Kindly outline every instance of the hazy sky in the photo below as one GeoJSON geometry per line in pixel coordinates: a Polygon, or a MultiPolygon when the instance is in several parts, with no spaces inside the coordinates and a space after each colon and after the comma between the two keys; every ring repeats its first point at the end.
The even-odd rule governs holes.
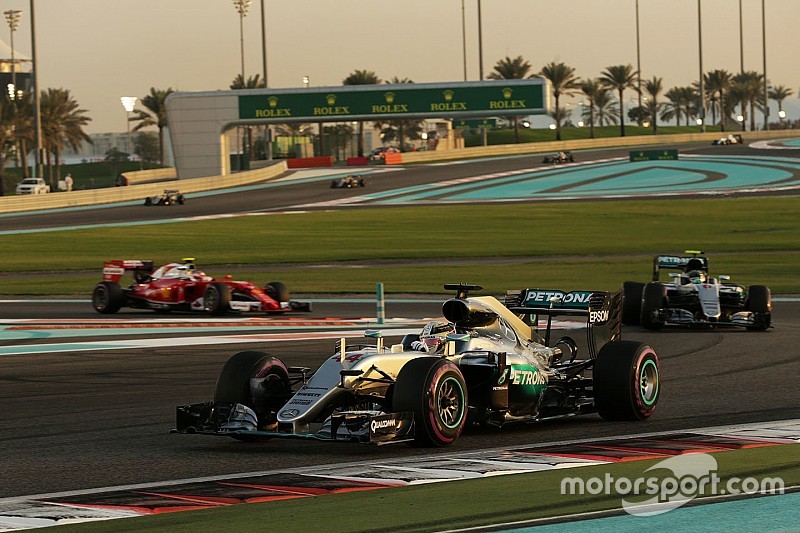
{"type": "MultiPolygon", "coordinates": [[[[240,71],[239,16],[230,0],[36,0],[37,45],[40,86],[68,88],[93,120],[86,130],[93,133],[125,130],[125,115],[119,96],[145,96],[151,87],[189,91],[225,90],[240,71]]],[[[418,82],[463,81],[461,0],[266,0],[269,81],[272,88],[302,87],[302,76],[309,75],[311,85],[338,85],[354,69],[374,70],[380,78],[406,77],[418,82]]],[[[576,68],[580,77],[595,77],[608,65],[636,63],[634,0],[483,0],[484,77],[501,57],[522,55],[538,71],[547,61],[562,61],[576,68]]],[[[688,84],[698,78],[697,0],[640,0],[642,77],[663,76],[665,88],[688,84]]],[[[789,86],[796,93],[784,105],[791,118],[800,116],[798,52],[800,48],[800,0],[767,0],[768,76],[773,83],[789,86]]],[[[739,70],[738,0],[702,0],[704,69],[739,70]]],[[[761,0],[744,0],[745,69],[762,70],[761,0]]],[[[244,23],[246,76],[261,72],[261,0],[254,0],[244,23]]],[[[468,80],[478,80],[477,0],[466,0],[468,80]]],[[[1,0],[2,11],[19,8],[24,14],[14,38],[17,51],[30,56],[30,0],[1,0]]],[[[0,40],[10,42],[8,24],[0,24],[0,40]]]]}

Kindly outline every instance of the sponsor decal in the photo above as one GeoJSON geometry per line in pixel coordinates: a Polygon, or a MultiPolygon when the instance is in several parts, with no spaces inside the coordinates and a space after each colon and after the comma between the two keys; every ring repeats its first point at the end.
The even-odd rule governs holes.
{"type": "Polygon", "coordinates": [[[380,429],[394,429],[397,425],[397,419],[393,418],[378,420],[380,419],[372,419],[370,423],[370,429],[373,433],[380,429]]]}
{"type": "Polygon", "coordinates": [[[511,383],[515,385],[546,385],[547,381],[541,373],[536,369],[531,367],[533,370],[526,370],[514,369],[512,366],[511,379],[511,383]]]}
{"type": "Polygon", "coordinates": [[[280,412],[279,416],[283,418],[292,418],[298,416],[300,413],[300,411],[296,409],[285,409],[280,412]]]}
{"type": "Polygon", "coordinates": [[[124,275],[125,271],[125,269],[124,268],[116,267],[104,267],[103,272],[104,275],[124,275]]]}
{"type": "Polygon", "coordinates": [[[509,368],[506,368],[503,372],[499,378],[497,382],[498,385],[502,385],[505,382],[510,370],[509,368]]]}
{"type": "Polygon", "coordinates": [[[554,304],[557,307],[583,307],[588,306],[592,292],[590,291],[575,291],[567,293],[557,290],[533,290],[526,293],[524,305],[539,307],[550,305],[550,299],[556,296],[561,298],[561,302],[554,304]]]}
{"type": "Polygon", "coordinates": [[[307,406],[312,404],[314,400],[309,399],[297,398],[293,398],[289,403],[288,405],[307,406]]]}
{"type": "Polygon", "coordinates": [[[601,310],[599,311],[590,311],[589,316],[589,322],[594,324],[595,323],[603,323],[608,321],[609,315],[609,310],[601,310]]]}

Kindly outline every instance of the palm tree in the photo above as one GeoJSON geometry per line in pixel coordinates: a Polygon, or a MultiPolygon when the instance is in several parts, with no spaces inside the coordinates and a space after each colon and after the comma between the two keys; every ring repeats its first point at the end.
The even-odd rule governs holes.
{"type": "MultiPolygon", "coordinates": [[[[732,75],[726,70],[717,69],[708,73],[705,80],[705,86],[710,95],[717,100],[720,112],[721,131],[725,131],[725,126],[729,113],[729,106],[726,105],[726,95],[732,80],[732,75]]],[[[714,113],[714,109],[712,106],[712,122],[716,123],[714,113]]]]}
{"type": "MultiPolygon", "coordinates": [[[[550,81],[555,101],[555,108],[559,110],[559,100],[561,95],[569,95],[573,94],[575,89],[579,88],[579,80],[575,73],[575,69],[561,62],[560,63],[550,62],[541,69],[540,75],[550,81]]],[[[561,140],[561,120],[559,116],[556,120],[556,140],[561,140]]]]}
{"type": "MultiPolygon", "coordinates": [[[[235,77],[230,85],[231,90],[253,89],[264,88],[265,84],[258,73],[244,80],[241,73],[235,77]]],[[[253,161],[253,145],[252,126],[246,126],[242,144],[247,148],[247,152],[250,160],[253,161]]],[[[239,168],[242,168],[242,164],[240,160],[239,168]]]]}
{"type": "Polygon", "coordinates": [[[636,87],[635,83],[637,79],[638,73],[631,64],[625,65],[608,66],[601,74],[600,81],[609,88],[617,91],[619,100],[620,135],[625,137],[624,118],[624,91],[627,89],[632,89],[636,87]]]}
{"type": "Polygon", "coordinates": [[[782,85],[778,85],[769,89],[768,94],[769,98],[776,101],[778,104],[779,115],[783,111],[782,107],[782,103],[785,99],[790,97],[794,94],[793,90],[782,85]]]}
{"type": "Polygon", "coordinates": [[[134,110],[134,116],[129,120],[140,122],[131,130],[135,132],[150,126],[157,126],[159,131],[160,161],[162,166],[166,166],[165,160],[164,143],[164,135],[163,130],[168,125],[165,105],[165,101],[169,94],[175,91],[169,88],[165,90],[157,89],[151,87],[150,93],[141,99],[141,103],[148,111],[138,109],[134,110]]]}
{"type": "MultiPolygon", "coordinates": [[[[529,73],[531,69],[531,64],[520,55],[513,59],[507,56],[496,63],[492,72],[488,74],[487,79],[495,80],[518,79],[529,77],[529,73]]],[[[518,116],[512,116],[514,126],[516,142],[519,142],[519,133],[518,116]]]]}
{"type": "Polygon", "coordinates": [[[678,87],[674,87],[666,92],[665,96],[669,101],[666,105],[666,109],[662,115],[662,119],[669,120],[674,117],[676,120],[676,126],[680,126],[680,121],[683,115],[684,109],[684,102],[682,98],[682,88],[678,87]]]}
{"type": "Polygon", "coordinates": [[[598,125],[601,126],[617,124],[619,117],[619,110],[616,106],[610,89],[604,88],[595,96],[595,107],[598,125]]]}
{"type": "Polygon", "coordinates": [[[756,105],[762,97],[763,78],[763,74],[753,71],[747,71],[733,77],[733,81],[737,88],[736,90],[742,110],[742,114],[745,119],[747,118],[747,109],[749,106],[750,116],[750,127],[751,131],[755,131],[755,115],[756,105]]]}
{"type": "Polygon", "coordinates": [[[47,153],[48,170],[52,189],[56,189],[56,181],[60,179],[60,162],[63,149],[67,145],[77,150],[83,141],[91,143],[89,136],[82,130],[92,119],[85,115],[87,111],[79,108],[78,104],[67,89],[50,89],[42,92],[40,101],[42,129],[42,144],[47,153]],[[54,177],[53,170],[53,164],[56,171],[54,177]],[[51,154],[55,160],[51,163],[51,154]]]}
{"type": "MultiPolygon", "coordinates": [[[[373,71],[356,69],[353,73],[349,74],[343,81],[343,85],[373,85],[380,84],[381,80],[373,71]]],[[[359,121],[358,138],[358,157],[364,157],[364,126],[363,121],[359,121]]]]}
{"type": "Polygon", "coordinates": [[[663,112],[663,104],[658,101],[658,99],[663,89],[663,79],[655,76],[650,80],[647,80],[645,84],[645,91],[649,96],[648,101],[645,107],[652,122],[652,126],[653,134],[657,134],[657,122],[659,114],[663,112]]]}
{"type": "Polygon", "coordinates": [[[582,81],[580,84],[580,90],[585,95],[589,102],[588,109],[588,116],[590,128],[590,138],[595,138],[594,126],[595,122],[595,112],[596,100],[599,93],[606,90],[597,79],[588,79],[582,81]]]}

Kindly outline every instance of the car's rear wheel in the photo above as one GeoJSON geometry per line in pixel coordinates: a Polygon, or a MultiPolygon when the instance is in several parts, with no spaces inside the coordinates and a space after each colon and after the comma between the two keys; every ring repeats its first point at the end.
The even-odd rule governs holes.
{"type": "Polygon", "coordinates": [[[643,420],[652,415],[661,393],[659,363],[656,353],[650,346],[634,341],[616,341],[605,344],[601,349],[593,369],[593,388],[596,408],[601,417],[608,420],[643,420]]]}
{"type": "Polygon", "coordinates": [[[204,306],[206,311],[213,315],[223,315],[228,312],[230,308],[231,294],[230,287],[222,283],[211,283],[207,288],[204,294],[204,306]]]}
{"type": "Polygon", "coordinates": [[[625,281],[622,286],[623,299],[621,319],[624,325],[639,325],[641,320],[642,300],[645,283],[625,281]]]}
{"type": "Polygon", "coordinates": [[[92,299],[92,305],[97,312],[104,314],[112,314],[117,312],[123,306],[125,299],[123,291],[119,284],[105,281],[97,284],[93,290],[92,299]]]}
{"type": "Polygon", "coordinates": [[[771,324],[771,312],[772,308],[771,301],[771,293],[769,287],[758,285],[749,286],[745,308],[753,313],[754,320],[754,324],[746,328],[750,330],[761,331],[768,329],[771,324]]]}
{"type": "Polygon", "coordinates": [[[147,206],[151,206],[153,203],[153,201],[151,197],[147,197],[146,199],[145,197],[144,205],[147,206]]]}
{"type": "Polygon", "coordinates": [[[466,424],[468,407],[467,389],[465,381],[458,367],[446,358],[420,357],[409,361],[402,367],[395,382],[391,402],[395,412],[410,412],[414,413],[415,429],[415,442],[420,445],[435,446],[449,445],[457,439],[466,424]]]}
{"type": "Polygon", "coordinates": [[[290,294],[288,289],[286,285],[281,282],[274,281],[266,284],[264,289],[265,293],[273,299],[279,302],[288,302],[290,298],[290,294]]]}
{"type": "MultiPolygon", "coordinates": [[[[272,429],[277,422],[277,413],[292,395],[287,368],[281,360],[265,352],[245,351],[234,354],[224,365],[217,379],[214,398],[214,402],[237,403],[247,406],[255,412],[258,418],[260,429],[272,429]]],[[[240,440],[247,440],[239,436],[240,440]]]]}
{"type": "Polygon", "coordinates": [[[664,308],[666,303],[666,289],[662,283],[658,282],[650,282],[645,285],[642,298],[640,322],[643,327],[656,330],[661,328],[665,323],[658,318],[658,311],[664,308]]]}

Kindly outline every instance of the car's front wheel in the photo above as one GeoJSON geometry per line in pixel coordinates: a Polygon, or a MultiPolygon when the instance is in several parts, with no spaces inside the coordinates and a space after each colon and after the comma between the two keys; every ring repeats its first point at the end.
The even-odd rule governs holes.
{"type": "Polygon", "coordinates": [[[468,407],[467,388],[463,375],[457,366],[447,359],[435,357],[420,357],[409,361],[402,367],[395,382],[391,401],[394,412],[410,412],[414,413],[415,431],[415,442],[420,445],[433,446],[449,445],[458,438],[466,424],[468,407]]]}
{"type": "Polygon", "coordinates": [[[230,287],[222,283],[211,283],[207,288],[204,294],[204,306],[206,311],[213,315],[224,315],[230,308],[231,294],[230,287]]]}
{"type": "Polygon", "coordinates": [[[644,420],[653,414],[661,393],[659,361],[655,351],[648,345],[633,341],[615,341],[606,344],[601,348],[593,369],[593,386],[595,406],[601,417],[608,420],[644,420]]]}
{"type": "Polygon", "coordinates": [[[749,286],[747,297],[746,308],[753,313],[754,320],[754,324],[746,328],[750,330],[761,331],[768,329],[771,324],[771,312],[772,308],[771,301],[771,293],[769,287],[758,285],[749,286]]]}

